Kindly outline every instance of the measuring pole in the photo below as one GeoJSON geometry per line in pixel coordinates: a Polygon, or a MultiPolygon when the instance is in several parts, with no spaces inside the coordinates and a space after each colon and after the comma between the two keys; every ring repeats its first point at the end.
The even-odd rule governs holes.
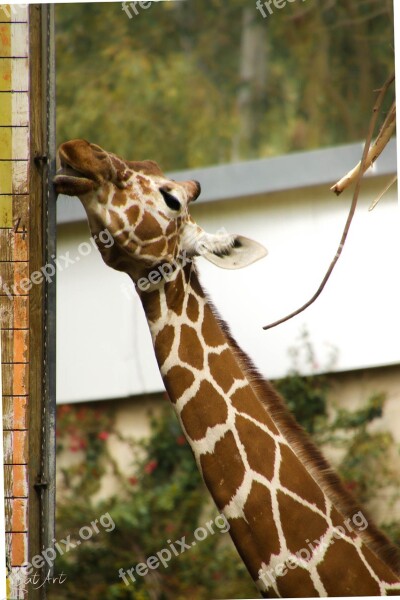
{"type": "MultiPolygon", "coordinates": [[[[54,461],[55,367],[55,278],[44,277],[41,269],[52,261],[55,250],[55,204],[51,182],[55,169],[54,76],[53,7],[49,5],[0,5],[0,321],[2,345],[2,394],[4,441],[6,537],[6,559],[10,572],[11,598],[27,598],[37,600],[45,598],[45,586],[40,587],[27,583],[25,566],[44,550],[53,546],[54,528],[54,461]]],[[[38,559],[29,577],[35,574],[42,580],[49,574],[49,567],[38,559]]]]}
{"type": "MultiPolygon", "coordinates": [[[[7,569],[7,560],[5,546],[6,546],[5,535],[5,531],[6,527],[5,522],[5,505],[4,498],[5,494],[4,477],[4,470],[2,467],[0,470],[0,563],[1,567],[0,572],[0,598],[4,599],[7,598],[7,578],[8,574],[7,569]]],[[[0,465],[4,465],[3,438],[3,429],[1,426],[0,431],[0,465]]],[[[0,395],[3,396],[2,391],[2,374],[0,368],[0,395]]],[[[1,334],[0,337],[0,365],[2,361],[2,349],[1,334]]],[[[1,421],[3,424],[3,408],[1,402],[0,407],[0,413],[1,421]]]]}

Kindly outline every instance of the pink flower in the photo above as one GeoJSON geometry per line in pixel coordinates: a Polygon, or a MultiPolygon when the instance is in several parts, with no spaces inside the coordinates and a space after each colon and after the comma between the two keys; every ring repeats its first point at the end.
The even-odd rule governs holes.
{"type": "Polygon", "coordinates": [[[158,465],[158,461],[156,460],[151,460],[150,462],[145,465],[144,470],[147,474],[151,474],[156,469],[158,465]]]}
{"type": "Polygon", "coordinates": [[[99,431],[98,438],[101,440],[106,441],[108,438],[110,434],[106,431],[101,431],[100,433],[99,431]]]}

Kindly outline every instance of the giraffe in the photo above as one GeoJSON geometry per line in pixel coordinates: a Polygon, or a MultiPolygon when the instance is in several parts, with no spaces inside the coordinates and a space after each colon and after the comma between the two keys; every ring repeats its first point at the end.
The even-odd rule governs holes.
{"type": "Polygon", "coordinates": [[[196,257],[201,256],[220,267],[231,269],[244,267],[265,256],[267,251],[259,244],[242,236],[226,233],[208,234],[189,216],[189,204],[200,195],[200,183],[193,181],[175,181],[167,178],[154,161],[126,161],[84,140],[71,140],[59,147],[60,168],[54,181],[57,192],[79,197],[86,212],[90,229],[105,263],[113,268],[127,273],[134,283],[144,308],[161,374],[170,399],[206,484],[216,505],[229,523],[231,537],[262,597],[314,597],[358,595],[394,595],[400,592],[400,560],[398,551],[376,527],[347,491],[301,427],[296,423],[272,385],[264,380],[237,344],[201,286],[196,269],[196,257]],[[105,246],[99,233],[108,229],[115,243],[105,246]]]}

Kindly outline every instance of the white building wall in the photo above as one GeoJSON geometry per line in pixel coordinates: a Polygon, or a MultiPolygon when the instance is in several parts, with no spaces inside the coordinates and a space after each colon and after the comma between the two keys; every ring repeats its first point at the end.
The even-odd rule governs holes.
{"type": "Polygon", "coordinates": [[[346,370],[400,363],[400,280],[398,276],[400,260],[399,210],[395,191],[385,197],[373,212],[369,212],[368,207],[384,186],[384,182],[376,178],[365,186],[343,253],[322,295],[310,308],[290,321],[268,331],[263,331],[262,326],[285,316],[305,303],[317,289],[337,249],[350,204],[350,195],[338,198],[322,187],[273,194],[263,199],[199,205],[194,213],[198,223],[212,231],[223,225],[227,230],[241,233],[262,242],[269,250],[269,257],[240,272],[221,271],[202,261],[200,268],[203,281],[240,344],[255,360],[262,373],[271,378],[282,377],[290,367],[288,351],[300,334],[302,327],[306,327],[316,348],[321,368],[326,367],[333,346],[338,350],[338,359],[334,370],[346,370]]]}

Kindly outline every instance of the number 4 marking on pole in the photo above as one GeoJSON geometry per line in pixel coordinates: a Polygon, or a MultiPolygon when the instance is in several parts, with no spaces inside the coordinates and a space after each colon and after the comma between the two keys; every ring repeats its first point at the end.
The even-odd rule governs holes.
{"type": "Polygon", "coordinates": [[[25,225],[23,225],[23,227],[20,231],[19,228],[21,220],[21,217],[19,217],[16,221],[15,227],[14,230],[16,234],[22,234],[23,239],[25,239],[26,234],[27,236],[27,231],[25,225]]]}

